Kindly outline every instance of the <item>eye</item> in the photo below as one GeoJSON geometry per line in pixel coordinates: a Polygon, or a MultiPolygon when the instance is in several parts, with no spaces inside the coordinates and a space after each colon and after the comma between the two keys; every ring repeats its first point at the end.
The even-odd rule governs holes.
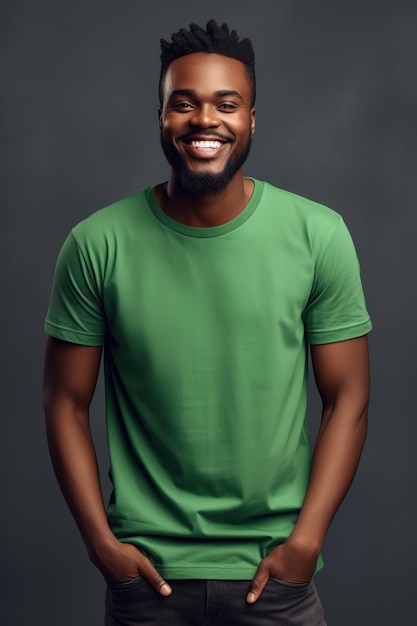
{"type": "Polygon", "coordinates": [[[235,109],[236,111],[237,106],[236,104],[229,102],[223,102],[219,104],[218,108],[224,111],[229,112],[233,112],[235,109]]]}
{"type": "Polygon", "coordinates": [[[172,104],[172,108],[178,111],[185,112],[192,109],[193,107],[191,103],[184,101],[180,102],[177,102],[172,104]]]}

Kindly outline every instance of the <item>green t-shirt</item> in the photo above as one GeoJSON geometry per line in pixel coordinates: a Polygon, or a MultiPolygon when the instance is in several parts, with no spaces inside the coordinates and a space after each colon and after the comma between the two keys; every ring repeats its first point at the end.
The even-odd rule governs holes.
{"type": "Polygon", "coordinates": [[[340,341],[366,334],[372,328],[364,303],[357,259],[351,239],[341,217],[331,209],[256,180],[253,195],[243,212],[224,225],[205,228],[189,227],[168,217],[157,204],[150,187],[93,214],[73,229],[59,255],[45,332],[62,340],[90,346],[104,345],[107,427],[113,491],[108,507],[109,524],[119,540],[139,546],[166,578],[251,579],[261,558],[290,535],[302,504],[309,476],[310,457],[305,419],[307,384],[307,345],[340,341]]]}

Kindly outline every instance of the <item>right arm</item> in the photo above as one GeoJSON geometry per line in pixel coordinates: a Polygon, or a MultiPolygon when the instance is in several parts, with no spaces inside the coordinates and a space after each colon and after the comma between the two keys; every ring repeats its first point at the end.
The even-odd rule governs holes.
{"type": "Polygon", "coordinates": [[[89,409],[97,381],[101,356],[101,347],[83,346],[48,337],[45,356],[43,394],[49,450],[56,475],[62,491],[81,533],[91,561],[96,565],[108,582],[128,581],[140,575],[144,576],[157,591],[164,595],[170,595],[171,589],[146,557],[134,545],[119,542],[113,534],[108,524],[101,490],[95,450],[90,430],[89,409]]]}

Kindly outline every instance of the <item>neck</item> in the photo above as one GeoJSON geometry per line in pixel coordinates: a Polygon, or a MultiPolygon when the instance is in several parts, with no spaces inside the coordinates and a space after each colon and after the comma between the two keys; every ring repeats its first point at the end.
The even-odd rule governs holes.
{"type": "Polygon", "coordinates": [[[168,182],[158,185],[155,190],[156,200],[166,214],[177,221],[190,226],[199,227],[211,227],[220,225],[228,222],[241,213],[248,203],[253,191],[253,181],[244,178],[241,169],[231,180],[225,190],[217,194],[192,195],[184,191],[177,179],[173,171],[168,182]]]}

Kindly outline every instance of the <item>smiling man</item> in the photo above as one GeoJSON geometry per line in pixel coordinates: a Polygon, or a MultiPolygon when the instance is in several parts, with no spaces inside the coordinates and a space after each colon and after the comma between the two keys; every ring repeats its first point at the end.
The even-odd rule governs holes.
{"type": "Polygon", "coordinates": [[[141,191],[95,213],[73,229],[60,252],[46,324],[48,338],[45,363],[44,393],[49,445],[57,477],[93,561],[107,581],[106,618],[107,626],[224,624],[228,626],[325,625],[323,612],[312,577],[321,564],[320,552],[327,529],[351,483],[365,439],[369,381],[366,335],[371,327],[362,292],[357,259],[350,236],[340,216],[324,206],[242,175],[255,129],[255,79],[252,43],[210,20],[205,30],[193,24],[161,42],[160,111],[161,146],[171,168],[168,181],[141,191]],[[89,422],[89,407],[94,391],[104,345],[107,426],[113,491],[107,507],[103,503],[89,422]],[[323,403],[321,425],[311,459],[305,421],[307,386],[307,346],[311,351],[315,378],[323,403]]]}
{"type": "MultiPolygon", "coordinates": [[[[188,195],[217,195],[223,192],[241,169],[249,153],[251,141],[255,128],[255,111],[253,107],[253,90],[244,66],[241,61],[214,53],[196,53],[175,59],[167,69],[162,83],[161,116],[161,145],[174,174],[170,181],[170,186],[176,185],[188,195]],[[212,92],[213,86],[220,87],[212,92]]],[[[233,209],[239,213],[242,207],[233,209]]],[[[170,196],[177,195],[171,190],[170,196]]],[[[227,221],[223,215],[222,222],[227,221]]]]}

